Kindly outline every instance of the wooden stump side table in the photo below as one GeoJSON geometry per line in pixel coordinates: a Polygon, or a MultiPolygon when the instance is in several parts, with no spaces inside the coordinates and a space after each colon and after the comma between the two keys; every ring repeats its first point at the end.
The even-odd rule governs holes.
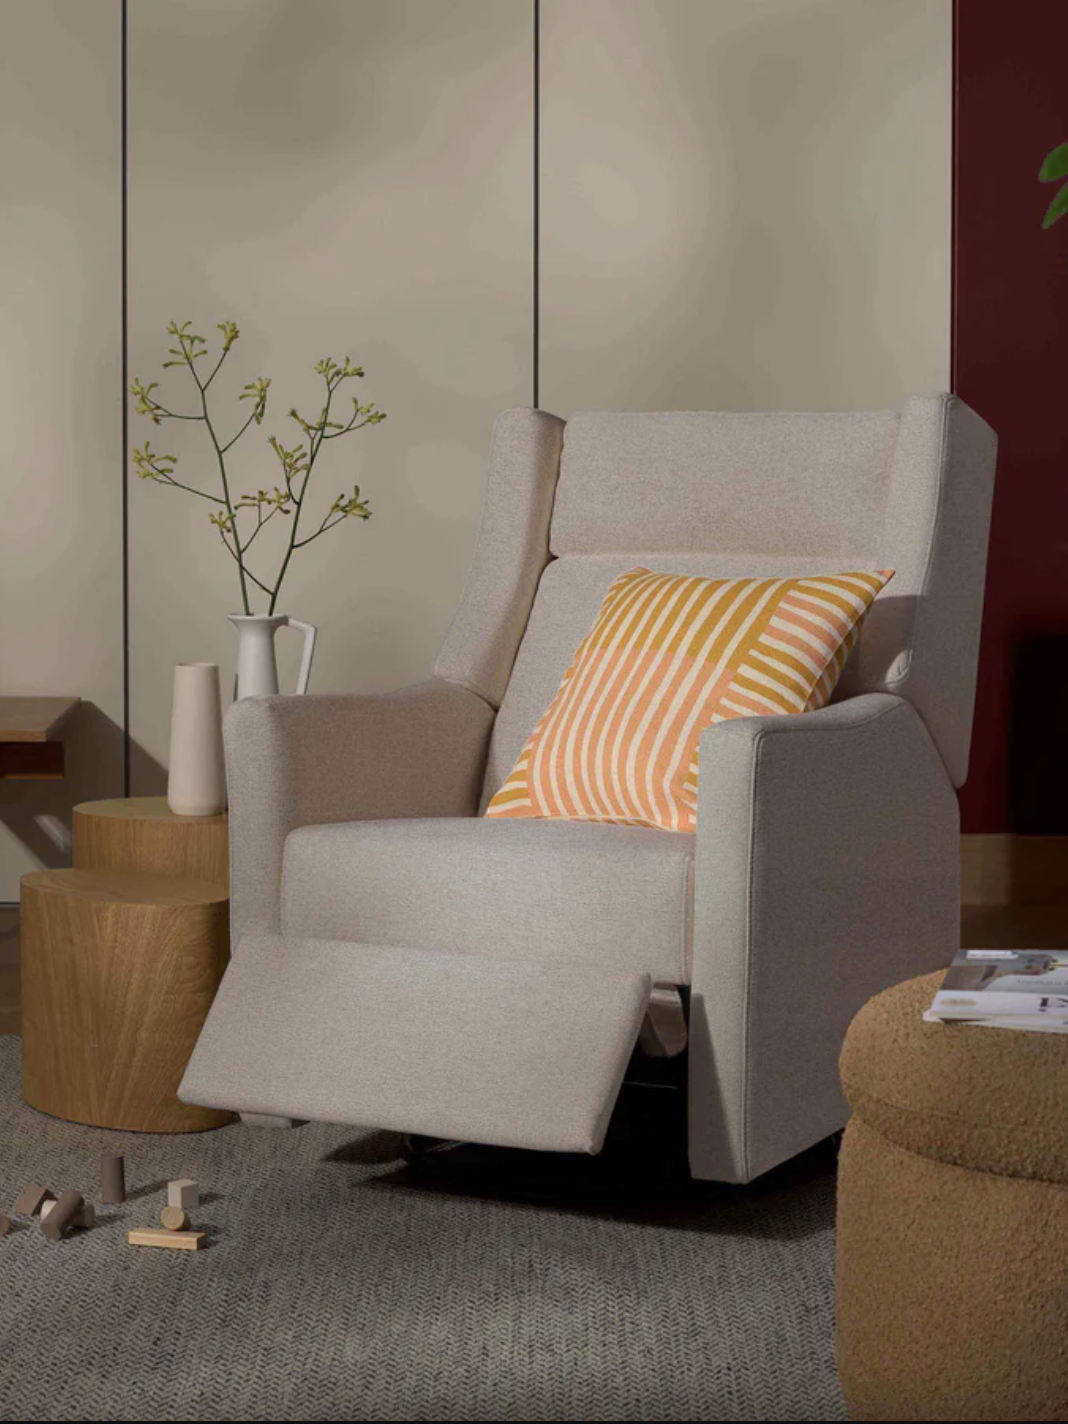
{"type": "Polygon", "coordinates": [[[82,803],[73,808],[73,868],[95,870],[141,871],[208,881],[225,886],[229,885],[228,818],[226,814],[203,817],[178,816],[170,811],[165,796],[104,800],[82,803]]]}
{"type": "Polygon", "coordinates": [[[162,797],[85,803],[75,808],[74,869],[32,872],[22,880],[21,954],[22,973],[23,1096],[30,1105],[54,1116],[94,1126],[159,1133],[201,1131],[231,1122],[233,1114],[180,1103],[177,1088],[229,958],[226,816],[191,818],[173,816],[162,797]]]}

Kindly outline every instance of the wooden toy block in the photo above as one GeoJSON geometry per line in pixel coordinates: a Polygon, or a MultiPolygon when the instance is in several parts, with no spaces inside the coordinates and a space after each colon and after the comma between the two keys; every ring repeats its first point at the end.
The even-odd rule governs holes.
{"type": "Polygon", "coordinates": [[[197,1181],[190,1179],[177,1179],[168,1182],[168,1206],[177,1206],[186,1211],[195,1210],[199,1205],[199,1187],[197,1181]]]}
{"type": "Polygon", "coordinates": [[[30,1183],[19,1197],[14,1206],[14,1213],[18,1215],[31,1216],[38,1214],[43,1203],[50,1201],[55,1202],[55,1197],[52,1192],[36,1183],[30,1183]]]}
{"type": "Polygon", "coordinates": [[[124,1202],[126,1198],[124,1166],[124,1156],[118,1152],[101,1156],[101,1187],[100,1200],[106,1204],[116,1204],[124,1202]]]}
{"type": "MultiPolygon", "coordinates": [[[[92,1228],[95,1224],[95,1208],[91,1202],[83,1201],[82,1209],[70,1223],[71,1228],[87,1230],[92,1228]]],[[[42,1203],[41,1212],[42,1222],[58,1204],[54,1201],[42,1203]]]]}
{"type": "Polygon", "coordinates": [[[10,1218],[5,1214],[0,1212],[0,1238],[7,1234],[10,1229],[10,1218]]]}
{"type": "Polygon", "coordinates": [[[168,1205],[162,1209],[160,1218],[164,1227],[171,1231],[183,1231],[189,1228],[190,1222],[189,1216],[180,1206],[168,1205]]]}
{"type": "Polygon", "coordinates": [[[82,1196],[75,1191],[70,1190],[62,1193],[50,1211],[42,1217],[41,1229],[44,1235],[53,1241],[60,1241],[80,1216],[84,1203],[82,1196]]]}
{"type": "Polygon", "coordinates": [[[174,1231],[158,1228],[141,1228],[129,1231],[128,1236],[129,1244],[137,1246],[152,1247],[160,1247],[185,1250],[199,1250],[205,1246],[207,1238],[204,1231],[174,1231]]]}

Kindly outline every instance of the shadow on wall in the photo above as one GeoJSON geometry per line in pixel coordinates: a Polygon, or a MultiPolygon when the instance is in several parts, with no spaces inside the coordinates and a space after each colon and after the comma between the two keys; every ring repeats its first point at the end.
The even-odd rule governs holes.
{"type": "Polygon", "coordinates": [[[1068,743],[1065,738],[1065,727],[1068,723],[1068,632],[1048,631],[1021,637],[1014,649],[1007,741],[1008,745],[1007,785],[1009,820],[1007,829],[1018,835],[1068,835],[1068,743]]]}
{"type": "MultiPolygon", "coordinates": [[[[84,801],[122,796],[123,786],[123,729],[91,702],[82,702],[71,718],[64,735],[66,776],[56,781],[6,781],[0,784],[0,824],[7,828],[45,868],[54,869],[71,865],[72,807],[84,801]]],[[[166,788],[166,769],[135,745],[132,760],[141,794],[162,794],[166,788]]]]}
{"type": "Polygon", "coordinates": [[[132,794],[136,796],[165,796],[167,791],[168,771],[160,763],[135,741],[131,738],[131,782],[132,794]]]}

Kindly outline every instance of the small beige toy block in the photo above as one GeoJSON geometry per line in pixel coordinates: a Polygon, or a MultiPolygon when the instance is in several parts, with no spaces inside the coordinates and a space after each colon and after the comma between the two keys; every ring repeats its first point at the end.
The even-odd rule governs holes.
{"type": "Polygon", "coordinates": [[[200,1204],[198,1183],[191,1179],[177,1179],[168,1182],[168,1206],[176,1206],[181,1208],[185,1211],[195,1210],[200,1204]]]}
{"type": "Polygon", "coordinates": [[[31,1216],[38,1215],[44,1202],[54,1202],[56,1198],[52,1192],[36,1183],[31,1183],[24,1190],[16,1202],[13,1210],[16,1215],[31,1216]]]}
{"type": "Polygon", "coordinates": [[[41,1217],[41,1231],[49,1239],[55,1242],[61,1240],[81,1215],[84,1200],[78,1192],[69,1190],[62,1193],[49,1212],[41,1217]]]}
{"type": "Polygon", "coordinates": [[[170,1231],[183,1231],[189,1228],[190,1222],[189,1216],[180,1206],[168,1205],[162,1209],[160,1216],[163,1226],[170,1231]]]}
{"type": "MultiPolygon", "coordinates": [[[[70,1222],[70,1227],[85,1230],[91,1229],[95,1224],[95,1209],[92,1203],[84,1200],[81,1210],[70,1222]]],[[[47,1201],[42,1204],[41,1211],[42,1222],[58,1204],[54,1201],[47,1201]]]]}
{"type": "Polygon", "coordinates": [[[158,1247],[192,1251],[203,1249],[207,1240],[206,1233],[201,1231],[171,1231],[164,1228],[140,1228],[129,1231],[128,1236],[129,1244],[144,1247],[158,1247]]]}
{"type": "Polygon", "coordinates": [[[124,1155],[119,1153],[103,1154],[100,1160],[100,1172],[101,1182],[100,1201],[105,1204],[119,1204],[126,1201],[124,1155]]]}

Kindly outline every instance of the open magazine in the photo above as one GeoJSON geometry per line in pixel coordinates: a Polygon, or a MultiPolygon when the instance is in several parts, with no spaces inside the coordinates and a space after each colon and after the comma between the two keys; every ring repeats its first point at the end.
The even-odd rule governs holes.
{"type": "Polygon", "coordinates": [[[928,1022],[954,1021],[1043,1032],[1068,1032],[1068,951],[972,949],[958,951],[925,1017],[928,1022]]]}

